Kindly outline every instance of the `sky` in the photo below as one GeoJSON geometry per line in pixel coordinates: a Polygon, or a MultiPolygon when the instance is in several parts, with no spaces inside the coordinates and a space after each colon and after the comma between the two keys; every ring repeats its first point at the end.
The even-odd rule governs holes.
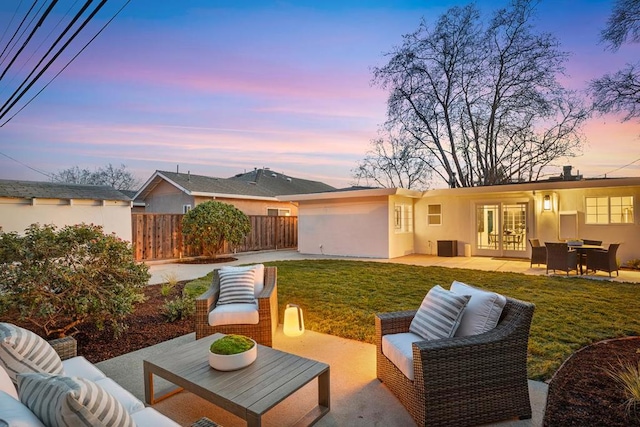
{"type": "MultiPolygon", "coordinates": [[[[351,172],[364,157],[386,116],[386,91],[371,84],[373,67],[385,65],[385,54],[402,43],[402,35],[416,30],[422,18],[431,23],[450,7],[468,3],[448,0],[300,1],[132,0],[86,50],[21,112],[0,128],[0,179],[49,181],[49,174],[75,166],[92,170],[109,164],[124,165],[143,183],[157,170],[178,171],[223,178],[264,166],[293,177],[321,181],[339,188],[354,184],[351,172]]],[[[535,24],[539,30],[552,32],[560,41],[562,49],[571,53],[561,80],[568,88],[584,90],[589,80],[640,59],[640,45],[626,45],[613,54],[598,41],[611,9],[611,0],[541,0],[535,24]]],[[[640,124],[636,121],[620,123],[620,116],[593,116],[584,127],[585,145],[579,158],[561,159],[548,171],[560,173],[564,163],[585,177],[640,176],[640,124]]],[[[0,2],[0,32],[4,30],[20,0],[7,0],[0,2]]],[[[127,1],[111,0],[94,24],[100,25],[127,1]]],[[[476,1],[485,13],[506,1],[476,1]]],[[[4,83],[0,80],[0,99],[6,97],[4,83]]]]}

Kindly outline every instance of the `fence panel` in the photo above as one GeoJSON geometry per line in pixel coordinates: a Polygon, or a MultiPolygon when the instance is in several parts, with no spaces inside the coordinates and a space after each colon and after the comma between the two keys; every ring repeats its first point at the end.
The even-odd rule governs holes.
{"type": "MultiPolygon", "coordinates": [[[[132,213],[132,243],[135,257],[137,261],[148,260],[175,259],[203,255],[201,250],[184,244],[182,233],[182,214],[132,213]]],[[[226,242],[220,254],[228,253],[291,248],[297,248],[298,241],[297,230],[298,218],[290,216],[249,216],[251,224],[251,233],[245,237],[243,242],[237,245],[231,245],[226,242]]]]}

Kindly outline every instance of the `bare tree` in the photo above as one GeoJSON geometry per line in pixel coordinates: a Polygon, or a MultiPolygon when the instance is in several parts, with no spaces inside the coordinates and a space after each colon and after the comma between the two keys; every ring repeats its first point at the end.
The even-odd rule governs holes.
{"type": "Polygon", "coordinates": [[[428,188],[428,183],[431,176],[430,171],[423,159],[424,154],[418,146],[404,136],[394,134],[392,130],[385,130],[386,136],[371,141],[371,149],[364,158],[352,172],[358,183],[364,182],[368,185],[373,184],[387,188],[401,188],[423,190],[428,188]]]}
{"type": "Polygon", "coordinates": [[[119,167],[114,167],[110,162],[107,166],[97,169],[93,172],[87,169],[81,169],[77,166],[62,170],[52,175],[52,181],[80,184],[93,185],[107,185],[119,190],[137,190],[140,184],[139,180],[128,170],[124,164],[119,167]]]}
{"type": "MultiPolygon", "coordinates": [[[[602,113],[617,112],[626,112],[623,122],[640,116],[640,63],[632,64],[628,63],[623,70],[607,74],[600,78],[591,81],[590,88],[595,108],[602,113]]],[[[608,48],[615,52],[626,42],[636,43],[640,42],[640,0],[617,0],[613,7],[612,13],[607,22],[607,27],[601,32],[601,40],[606,43],[608,48]]]]}
{"type": "Polygon", "coordinates": [[[403,142],[419,148],[424,165],[436,176],[450,185],[467,187],[530,180],[539,177],[543,169],[559,158],[573,156],[581,144],[580,127],[589,114],[575,94],[561,87],[555,76],[562,72],[568,54],[560,51],[558,41],[549,34],[535,34],[530,23],[533,13],[532,1],[515,0],[508,9],[498,9],[487,23],[483,21],[479,11],[473,4],[449,9],[431,28],[423,21],[415,32],[404,36],[403,44],[388,54],[390,62],[374,69],[374,83],[389,91],[387,126],[399,129],[401,133],[409,135],[403,142]]]}

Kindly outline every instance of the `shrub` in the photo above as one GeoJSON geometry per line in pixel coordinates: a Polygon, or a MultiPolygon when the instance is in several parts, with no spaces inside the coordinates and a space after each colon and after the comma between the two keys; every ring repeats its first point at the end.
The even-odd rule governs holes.
{"type": "Polygon", "coordinates": [[[636,416],[638,407],[640,404],[640,361],[636,363],[625,362],[619,361],[619,367],[615,368],[605,369],[608,375],[621,387],[623,396],[626,398],[625,407],[629,416],[636,416]]]}
{"type": "Polygon", "coordinates": [[[195,312],[195,299],[187,294],[183,294],[182,296],[166,302],[163,307],[163,313],[169,322],[174,322],[177,320],[182,320],[191,317],[195,312]]]}
{"type": "Polygon", "coordinates": [[[184,239],[187,244],[201,247],[205,256],[213,257],[222,250],[225,241],[238,245],[251,230],[250,220],[243,212],[231,205],[215,201],[208,201],[197,205],[184,215],[182,222],[184,239]]]}
{"type": "Polygon", "coordinates": [[[177,284],[177,277],[175,273],[168,273],[163,275],[163,279],[166,281],[161,286],[161,287],[160,291],[162,296],[165,297],[169,296],[171,292],[175,287],[177,284]]]}
{"type": "Polygon", "coordinates": [[[135,263],[131,245],[113,234],[106,235],[100,226],[82,224],[65,227],[57,231],[56,226],[32,224],[22,237],[16,233],[0,233],[0,309],[16,309],[21,317],[40,329],[47,338],[61,337],[74,332],[79,325],[92,322],[101,330],[108,324],[116,336],[126,328],[124,317],[134,311],[135,304],[144,300],[144,289],[150,276],[146,265],[135,263]]]}
{"type": "Polygon", "coordinates": [[[636,269],[640,269],[640,259],[632,259],[628,261],[627,261],[626,265],[631,268],[636,269]]]}

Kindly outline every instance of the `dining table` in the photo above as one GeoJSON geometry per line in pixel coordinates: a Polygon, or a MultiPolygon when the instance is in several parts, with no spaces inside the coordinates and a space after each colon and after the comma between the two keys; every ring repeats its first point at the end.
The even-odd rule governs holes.
{"type": "Polygon", "coordinates": [[[579,269],[580,275],[584,275],[583,268],[583,263],[582,261],[584,257],[581,255],[586,254],[590,251],[595,250],[605,250],[606,248],[601,245],[579,244],[569,244],[569,248],[574,249],[578,252],[579,256],[579,269]]]}

